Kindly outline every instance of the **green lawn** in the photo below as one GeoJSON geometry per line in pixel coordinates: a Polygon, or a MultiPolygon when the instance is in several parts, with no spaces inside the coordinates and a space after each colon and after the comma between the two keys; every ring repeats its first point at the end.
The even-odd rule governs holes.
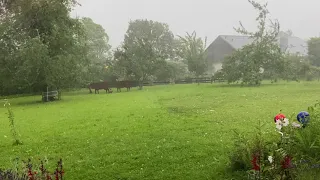
{"type": "Polygon", "coordinates": [[[304,110],[310,105],[314,104],[319,96],[320,88],[320,83],[314,81],[313,83],[267,84],[257,87],[246,87],[206,84],[176,85],[145,87],[143,91],[139,91],[135,88],[130,92],[106,94],[101,90],[101,94],[88,94],[87,90],[69,93],[64,93],[62,101],[47,103],[38,103],[42,96],[33,96],[10,99],[15,116],[17,128],[25,145],[13,146],[5,107],[0,106],[0,168],[8,168],[12,167],[11,159],[16,157],[37,159],[47,157],[49,158],[49,163],[54,165],[59,158],[63,158],[67,179],[178,179],[184,180],[207,179],[226,179],[231,178],[226,172],[229,154],[232,150],[233,142],[232,130],[237,129],[241,132],[251,132],[255,123],[261,120],[267,123],[266,132],[274,130],[273,117],[281,108],[285,114],[289,114],[304,110]]]}

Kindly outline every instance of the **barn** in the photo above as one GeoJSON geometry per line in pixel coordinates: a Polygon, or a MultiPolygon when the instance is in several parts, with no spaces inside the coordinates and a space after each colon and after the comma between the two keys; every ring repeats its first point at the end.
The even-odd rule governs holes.
{"type": "MultiPolygon", "coordinates": [[[[209,67],[208,74],[213,74],[222,68],[222,62],[224,58],[232,54],[235,50],[240,49],[245,46],[253,42],[252,38],[248,36],[232,35],[219,35],[208,47],[206,50],[206,54],[209,67]]],[[[307,41],[303,40],[299,37],[291,36],[284,32],[279,32],[278,43],[280,47],[283,52],[287,52],[293,54],[297,54],[302,56],[306,56],[308,52],[308,48],[307,41]]]]}

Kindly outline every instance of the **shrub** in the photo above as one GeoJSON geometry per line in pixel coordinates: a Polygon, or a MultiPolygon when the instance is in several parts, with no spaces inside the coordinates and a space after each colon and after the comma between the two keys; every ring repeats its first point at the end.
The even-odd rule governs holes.
{"type": "Polygon", "coordinates": [[[18,168],[18,166],[13,169],[15,170],[10,169],[6,170],[1,170],[0,168],[0,180],[54,180],[52,179],[58,180],[62,180],[64,175],[63,164],[61,159],[57,162],[57,166],[54,172],[52,173],[51,173],[46,169],[44,164],[41,160],[40,165],[36,166],[33,165],[30,159],[28,161],[24,162],[23,163],[23,168],[22,170],[18,168]]]}
{"type": "Polygon", "coordinates": [[[230,157],[230,167],[233,172],[239,171],[246,172],[248,179],[304,179],[307,177],[311,177],[315,178],[319,174],[320,164],[320,158],[318,155],[320,148],[320,134],[319,130],[320,126],[320,104],[318,103],[308,108],[310,121],[299,123],[289,123],[289,120],[284,115],[280,114],[275,117],[276,131],[265,135],[263,133],[263,126],[259,121],[259,125],[255,129],[255,138],[248,138],[241,134],[236,132],[235,149],[230,157]]]}

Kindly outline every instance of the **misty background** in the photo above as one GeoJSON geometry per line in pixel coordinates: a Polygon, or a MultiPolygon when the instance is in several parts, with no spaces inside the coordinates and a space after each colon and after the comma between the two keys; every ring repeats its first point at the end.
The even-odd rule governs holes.
{"type": "MultiPolygon", "coordinates": [[[[253,31],[256,29],[256,12],[246,0],[179,0],[114,0],[79,0],[81,6],[76,7],[72,13],[73,16],[86,17],[90,17],[97,23],[102,25],[108,34],[110,39],[109,43],[115,48],[122,42],[130,20],[141,19],[147,19],[167,23],[174,34],[179,35],[183,35],[187,32],[196,31],[198,36],[208,38],[208,45],[219,35],[237,35],[233,28],[238,26],[240,20],[248,30],[253,31]]],[[[320,7],[320,1],[316,0],[266,0],[257,2],[268,2],[268,8],[272,19],[278,19],[281,26],[281,30],[285,31],[289,29],[293,31],[293,35],[301,38],[307,40],[311,37],[320,36],[320,12],[317,7],[320,7]]]]}

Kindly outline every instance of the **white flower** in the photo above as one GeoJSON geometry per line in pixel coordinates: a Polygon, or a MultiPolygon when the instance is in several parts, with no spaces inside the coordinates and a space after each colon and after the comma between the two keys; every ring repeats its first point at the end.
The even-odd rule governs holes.
{"type": "Polygon", "coordinates": [[[287,126],[289,125],[289,119],[285,118],[283,121],[283,124],[282,125],[286,127],[287,126]]]}
{"type": "Polygon", "coordinates": [[[277,120],[275,124],[276,124],[276,130],[277,128],[280,132],[283,126],[284,127],[285,127],[289,125],[289,119],[285,118],[284,120],[277,120]]]}
{"type": "Polygon", "coordinates": [[[282,127],[282,122],[279,120],[277,120],[276,123],[276,128],[280,131],[282,127]]]}
{"type": "Polygon", "coordinates": [[[273,157],[272,156],[268,156],[268,159],[271,164],[273,161],[273,157]]]}

